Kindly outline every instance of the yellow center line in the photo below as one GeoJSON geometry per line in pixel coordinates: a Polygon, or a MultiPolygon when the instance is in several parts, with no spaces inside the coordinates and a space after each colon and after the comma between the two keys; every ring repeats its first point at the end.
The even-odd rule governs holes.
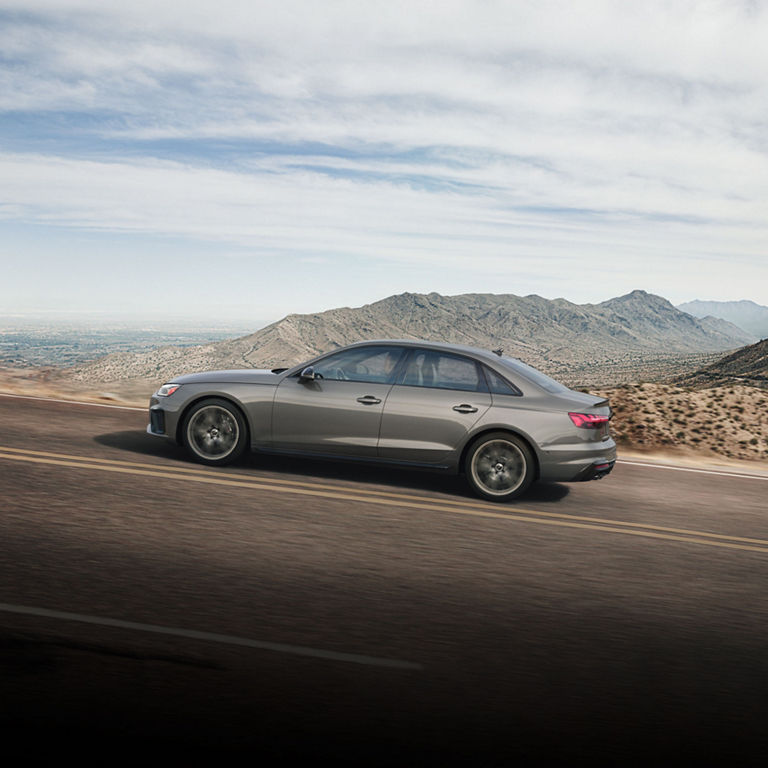
{"type": "Polygon", "coordinates": [[[332,492],[297,485],[288,487],[268,480],[229,479],[241,476],[219,477],[192,470],[168,471],[163,467],[148,469],[126,466],[111,460],[91,460],[84,457],[56,459],[38,455],[24,455],[17,448],[13,454],[0,446],[0,459],[81,469],[91,469],[119,473],[189,481],[255,490],[269,491],[397,507],[404,507],[492,519],[497,519],[600,531],[750,551],[768,552],[768,540],[739,537],[685,529],[676,529],[632,523],[515,508],[509,513],[496,512],[471,505],[455,506],[425,497],[394,496],[388,498],[340,488],[332,492]]]}
{"type": "MultiPolygon", "coordinates": [[[[63,459],[71,461],[140,468],[167,473],[177,473],[181,476],[208,477],[215,480],[228,479],[236,480],[240,487],[264,488],[264,482],[271,486],[280,485],[298,489],[306,489],[314,494],[319,490],[329,490],[336,494],[354,494],[354,500],[374,501],[379,497],[394,499],[408,506],[412,506],[411,501],[433,505],[449,506],[486,511],[506,517],[507,513],[497,513],[498,507],[469,500],[454,500],[375,490],[353,488],[329,484],[294,481],[273,478],[253,477],[241,474],[223,472],[219,470],[207,471],[197,467],[179,467],[167,465],[123,461],[13,448],[0,446],[0,451],[21,454],[63,459]]],[[[707,537],[721,540],[768,545],[766,540],[644,523],[565,513],[539,511],[515,506],[508,508],[516,513],[565,520],[651,530],[688,536],[707,537]]]]}
{"type": "MultiPolygon", "coordinates": [[[[187,467],[153,463],[130,462],[121,460],[115,460],[14,448],[0,445],[0,451],[28,455],[104,464],[153,469],[161,469],[174,472],[240,480],[248,480],[256,482],[265,481],[276,484],[294,487],[309,487],[337,491],[341,490],[370,495],[422,501],[433,501],[428,497],[412,495],[397,492],[392,492],[369,489],[358,489],[345,486],[315,482],[298,481],[247,475],[240,473],[230,473],[217,469],[205,471],[199,466],[187,467]]],[[[456,501],[448,499],[439,499],[441,503],[464,506],[488,507],[468,500],[464,501],[456,501]]]]}

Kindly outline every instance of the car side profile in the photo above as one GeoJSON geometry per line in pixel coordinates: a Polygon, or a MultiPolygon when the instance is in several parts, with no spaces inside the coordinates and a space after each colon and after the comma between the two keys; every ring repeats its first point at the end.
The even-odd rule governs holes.
{"type": "Polygon", "coordinates": [[[192,459],[211,466],[226,465],[248,450],[416,466],[451,472],[463,472],[472,490],[482,498],[503,502],[520,497],[535,480],[567,482],[600,479],[613,469],[617,450],[609,431],[610,408],[607,400],[571,389],[518,360],[502,354],[459,345],[410,340],[365,341],[332,351],[287,369],[214,371],[180,376],[163,385],[150,399],[148,432],[183,444],[192,459]]]}

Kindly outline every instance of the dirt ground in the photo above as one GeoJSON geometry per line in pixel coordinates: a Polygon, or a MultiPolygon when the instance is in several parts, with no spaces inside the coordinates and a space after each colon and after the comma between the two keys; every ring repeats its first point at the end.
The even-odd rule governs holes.
{"type": "Polygon", "coordinates": [[[764,463],[768,468],[768,391],[743,385],[694,389],[655,383],[621,385],[615,388],[591,391],[609,398],[614,414],[611,423],[611,430],[619,445],[637,452],[664,455],[696,455],[702,457],[764,463]]]}

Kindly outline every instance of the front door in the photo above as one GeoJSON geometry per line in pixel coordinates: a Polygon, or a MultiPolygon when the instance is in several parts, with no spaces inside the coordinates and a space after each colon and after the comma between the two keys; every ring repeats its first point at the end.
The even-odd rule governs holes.
{"type": "Polygon", "coordinates": [[[403,352],[402,348],[389,345],[372,345],[349,349],[329,356],[313,364],[316,379],[302,380],[297,375],[286,378],[277,388],[273,408],[273,447],[278,450],[295,450],[313,453],[375,457],[383,408],[390,390],[396,366],[403,352]]]}

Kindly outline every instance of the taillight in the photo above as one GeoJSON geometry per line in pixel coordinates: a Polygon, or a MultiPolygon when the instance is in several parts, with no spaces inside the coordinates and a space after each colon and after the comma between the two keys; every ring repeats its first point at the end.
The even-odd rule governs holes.
{"type": "Polygon", "coordinates": [[[576,427],[588,429],[597,429],[607,424],[610,417],[602,415],[595,414],[577,413],[569,412],[569,417],[576,427]]]}

